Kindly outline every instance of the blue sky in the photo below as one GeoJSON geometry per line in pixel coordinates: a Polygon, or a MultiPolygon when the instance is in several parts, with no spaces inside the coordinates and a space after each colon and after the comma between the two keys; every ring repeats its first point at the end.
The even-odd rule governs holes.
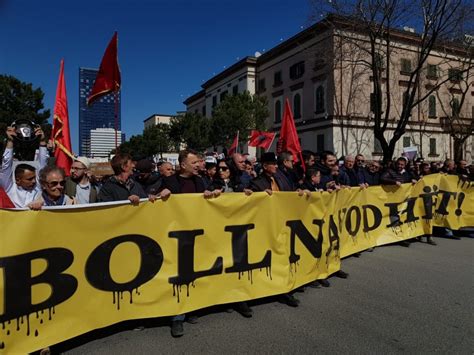
{"type": "Polygon", "coordinates": [[[310,8],[308,0],[168,0],[129,1],[117,0],[48,1],[0,0],[0,74],[8,74],[42,88],[45,93],[44,103],[52,112],[61,58],[65,59],[65,70],[73,148],[77,153],[78,141],[78,72],[79,66],[98,68],[104,51],[115,30],[119,33],[119,59],[122,75],[122,128],[128,137],[142,132],[144,119],[155,113],[173,114],[184,109],[183,100],[199,90],[202,83],[242,57],[269,49],[300,31],[309,24],[310,8]]]}

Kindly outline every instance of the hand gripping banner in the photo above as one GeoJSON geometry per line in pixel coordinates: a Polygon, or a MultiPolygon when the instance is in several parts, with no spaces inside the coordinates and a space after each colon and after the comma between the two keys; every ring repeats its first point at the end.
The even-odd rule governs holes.
{"type": "Polygon", "coordinates": [[[345,189],[335,193],[313,193],[309,198],[288,192],[274,193],[271,197],[264,193],[255,193],[251,196],[237,193],[227,193],[215,199],[206,200],[200,195],[173,195],[167,201],[145,202],[136,207],[128,205],[110,206],[92,205],[86,208],[27,211],[0,210],[0,352],[19,353],[31,352],[99,328],[130,319],[170,316],[209,306],[259,298],[287,292],[316,279],[324,278],[340,269],[341,258],[374,246],[391,243],[430,233],[433,226],[441,226],[457,229],[474,226],[474,185],[443,175],[432,175],[413,185],[345,189]]]}

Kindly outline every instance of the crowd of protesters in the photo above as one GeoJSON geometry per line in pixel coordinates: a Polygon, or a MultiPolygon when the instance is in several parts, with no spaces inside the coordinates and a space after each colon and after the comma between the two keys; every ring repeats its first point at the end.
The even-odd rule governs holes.
{"type": "MultiPolygon", "coordinates": [[[[241,192],[249,195],[255,192],[265,192],[270,195],[277,191],[293,191],[301,196],[320,191],[331,192],[346,188],[363,188],[376,185],[400,185],[404,183],[415,183],[426,175],[440,172],[459,176],[464,180],[474,181],[474,165],[470,165],[464,160],[456,162],[449,158],[444,163],[424,162],[422,158],[411,161],[402,156],[386,164],[375,160],[367,161],[362,154],[348,155],[338,160],[334,153],[327,151],[315,153],[308,151],[302,151],[303,162],[295,162],[295,157],[289,152],[283,152],[279,156],[271,152],[263,153],[259,160],[247,154],[236,153],[229,157],[212,152],[202,154],[191,150],[180,151],[177,166],[165,161],[155,164],[152,160],[146,159],[135,160],[130,154],[117,154],[110,160],[113,176],[97,177],[90,174],[91,163],[87,157],[75,157],[69,175],[61,168],[48,165],[47,141],[41,129],[37,127],[35,134],[39,138],[38,169],[28,164],[18,164],[13,170],[14,143],[15,130],[10,127],[6,130],[7,140],[0,172],[0,208],[27,208],[38,210],[45,206],[56,206],[127,200],[136,205],[143,199],[166,201],[172,194],[199,193],[205,198],[216,198],[223,193],[241,192]]],[[[184,335],[183,321],[196,322],[195,316],[178,315],[171,318],[171,334],[176,337],[184,335]]],[[[245,301],[230,306],[246,317],[252,317],[252,310],[245,301]]],[[[299,303],[292,292],[279,297],[279,301],[296,308],[299,303]]],[[[434,233],[455,238],[451,230],[439,227],[434,233]]],[[[309,287],[329,286],[329,280],[316,280],[309,287]]],[[[334,275],[346,279],[348,274],[341,270],[334,275]]],[[[437,245],[430,234],[427,238],[427,243],[437,245]]],[[[409,242],[403,241],[402,246],[410,246],[409,242]]]]}

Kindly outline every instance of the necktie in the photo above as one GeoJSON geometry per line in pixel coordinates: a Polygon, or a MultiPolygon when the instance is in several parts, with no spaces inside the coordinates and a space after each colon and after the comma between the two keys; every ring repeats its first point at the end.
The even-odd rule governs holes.
{"type": "Polygon", "coordinates": [[[280,190],[274,178],[275,177],[270,177],[271,181],[271,190],[274,191],[278,191],[280,190]]]}

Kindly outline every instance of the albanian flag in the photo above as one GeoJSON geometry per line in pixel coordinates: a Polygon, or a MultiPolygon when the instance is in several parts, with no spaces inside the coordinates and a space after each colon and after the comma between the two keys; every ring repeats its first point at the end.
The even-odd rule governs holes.
{"type": "Polygon", "coordinates": [[[99,71],[97,75],[90,95],[87,100],[87,105],[91,105],[94,101],[107,94],[113,92],[119,92],[121,85],[121,75],[118,63],[118,52],[117,47],[118,37],[116,31],[114,35],[106,49],[100,65],[99,71]]]}
{"type": "Polygon", "coordinates": [[[54,155],[56,159],[56,165],[64,169],[66,175],[70,175],[70,170],[74,157],[72,153],[71,144],[69,124],[68,109],[64,71],[64,60],[61,60],[60,65],[60,72],[57,87],[56,98],[54,107],[53,124],[51,137],[54,143],[55,148],[54,155]]]}
{"type": "Polygon", "coordinates": [[[273,132],[269,132],[254,130],[252,130],[248,145],[254,147],[261,147],[267,150],[270,148],[275,137],[275,133],[273,132]]]}
{"type": "Polygon", "coordinates": [[[294,120],[293,115],[290,104],[288,99],[286,99],[285,106],[281,128],[279,140],[277,145],[277,149],[278,155],[285,151],[291,152],[296,163],[301,158],[301,163],[304,170],[306,170],[302,156],[302,152],[294,120]]]}

